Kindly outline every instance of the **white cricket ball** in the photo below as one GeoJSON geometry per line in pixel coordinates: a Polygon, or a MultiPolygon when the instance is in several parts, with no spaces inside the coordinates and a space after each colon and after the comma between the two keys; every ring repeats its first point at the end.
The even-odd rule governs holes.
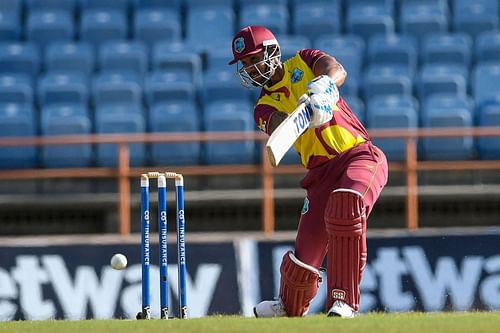
{"type": "Polygon", "coordinates": [[[120,253],[116,253],[118,254],[114,254],[111,259],[111,265],[114,269],[119,270],[126,268],[127,264],[127,260],[126,256],[120,253]]]}

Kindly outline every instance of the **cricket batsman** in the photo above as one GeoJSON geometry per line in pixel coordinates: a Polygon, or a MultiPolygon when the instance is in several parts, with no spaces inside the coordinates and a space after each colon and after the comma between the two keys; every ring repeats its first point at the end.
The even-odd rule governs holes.
{"type": "Polygon", "coordinates": [[[308,129],[295,141],[294,146],[307,173],[299,185],[307,191],[298,227],[294,251],[290,251],[282,257],[279,299],[263,301],[254,307],[255,317],[303,316],[308,313],[310,303],[317,293],[321,280],[319,269],[326,255],[327,271],[327,302],[326,307],[328,316],[353,317],[359,309],[360,299],[359,286],[367,258],[366,235],[367,218],[387,181],[388,172],[387,163],[384,153],[372,143],[367,132],[338,91],[346,79],[346,72],[341,64],[332,56],[316,49],[301,49],[291,58],[282,63],[279,43],[271,31],[261,26],[247,26],[238,31],[232,41],[233,58],[229,64],[237,64],[237,73],[246,87],[261,87],[261,93],[254,109],[254,118],[257,125],[262,131],[270,135],[276,128],[298,105],[300,96],[306,93],[309,97],[308,110],[311,117],[308,129]]]}

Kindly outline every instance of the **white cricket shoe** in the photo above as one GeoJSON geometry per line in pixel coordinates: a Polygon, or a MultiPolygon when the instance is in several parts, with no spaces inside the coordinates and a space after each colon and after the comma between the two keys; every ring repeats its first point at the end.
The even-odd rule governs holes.
{"type": "Polygon", "coordinates": [[[337,317],[348,318],[352,318],[355,316],[355,312],[348,304],[343,301],[339,300],[336,300],[328,311],[327,316],[330,317],[334,316],[337,317]]]}
{"type": "Polygon", "coordinates": [[[268,301],[263,301],[258,304],[253,308],[255,317],[283,317],[287,316],[284,306],[280,299],[276,299],[278,300],[268,301]]]}

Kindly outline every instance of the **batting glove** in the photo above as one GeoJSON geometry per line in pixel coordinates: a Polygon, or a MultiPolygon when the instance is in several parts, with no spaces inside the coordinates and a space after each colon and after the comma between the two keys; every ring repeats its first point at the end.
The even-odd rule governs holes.
{"type": "Polygon", "coordinates": [[[318,127],[330,121],[333,116],[333,108],[339,98],[339,92],[333,80],[327,75],[321,75],[309,82],[307,86],[310,97],[310,101],[309,106],[312,111],[311,121],[309,127],[318,127]]]}

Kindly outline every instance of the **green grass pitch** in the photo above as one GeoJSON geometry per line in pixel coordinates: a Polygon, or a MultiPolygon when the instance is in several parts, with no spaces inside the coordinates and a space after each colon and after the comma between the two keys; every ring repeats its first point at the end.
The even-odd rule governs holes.
{"type": "Polygon", "coordinates": [[[449,332],[456,333],[500,333],[500,312],[456,312],[454,313],[410,313],[394,314],[372,313],[360,316],[353,319],[328,318],[323,315],[316,315],[303,318],[249,318],[234,316],[213,316],[202,318],[183,320],[175,319],[167,321],[155,320],[146,321],[126,320],[93,320],[71,321],[60,320],[44,321],[30,321],[4,322],[0,323],[0,333],[39,333],[43,332],[58,333],[66,332],[77,333],[114,333],[151,333],[155,332],[178,333],[261,333],[266,332],[279,333],[310,332],[317,333],[326,332],[349,333],[392,333],[396,332],[413,333],[449,332]]]}

